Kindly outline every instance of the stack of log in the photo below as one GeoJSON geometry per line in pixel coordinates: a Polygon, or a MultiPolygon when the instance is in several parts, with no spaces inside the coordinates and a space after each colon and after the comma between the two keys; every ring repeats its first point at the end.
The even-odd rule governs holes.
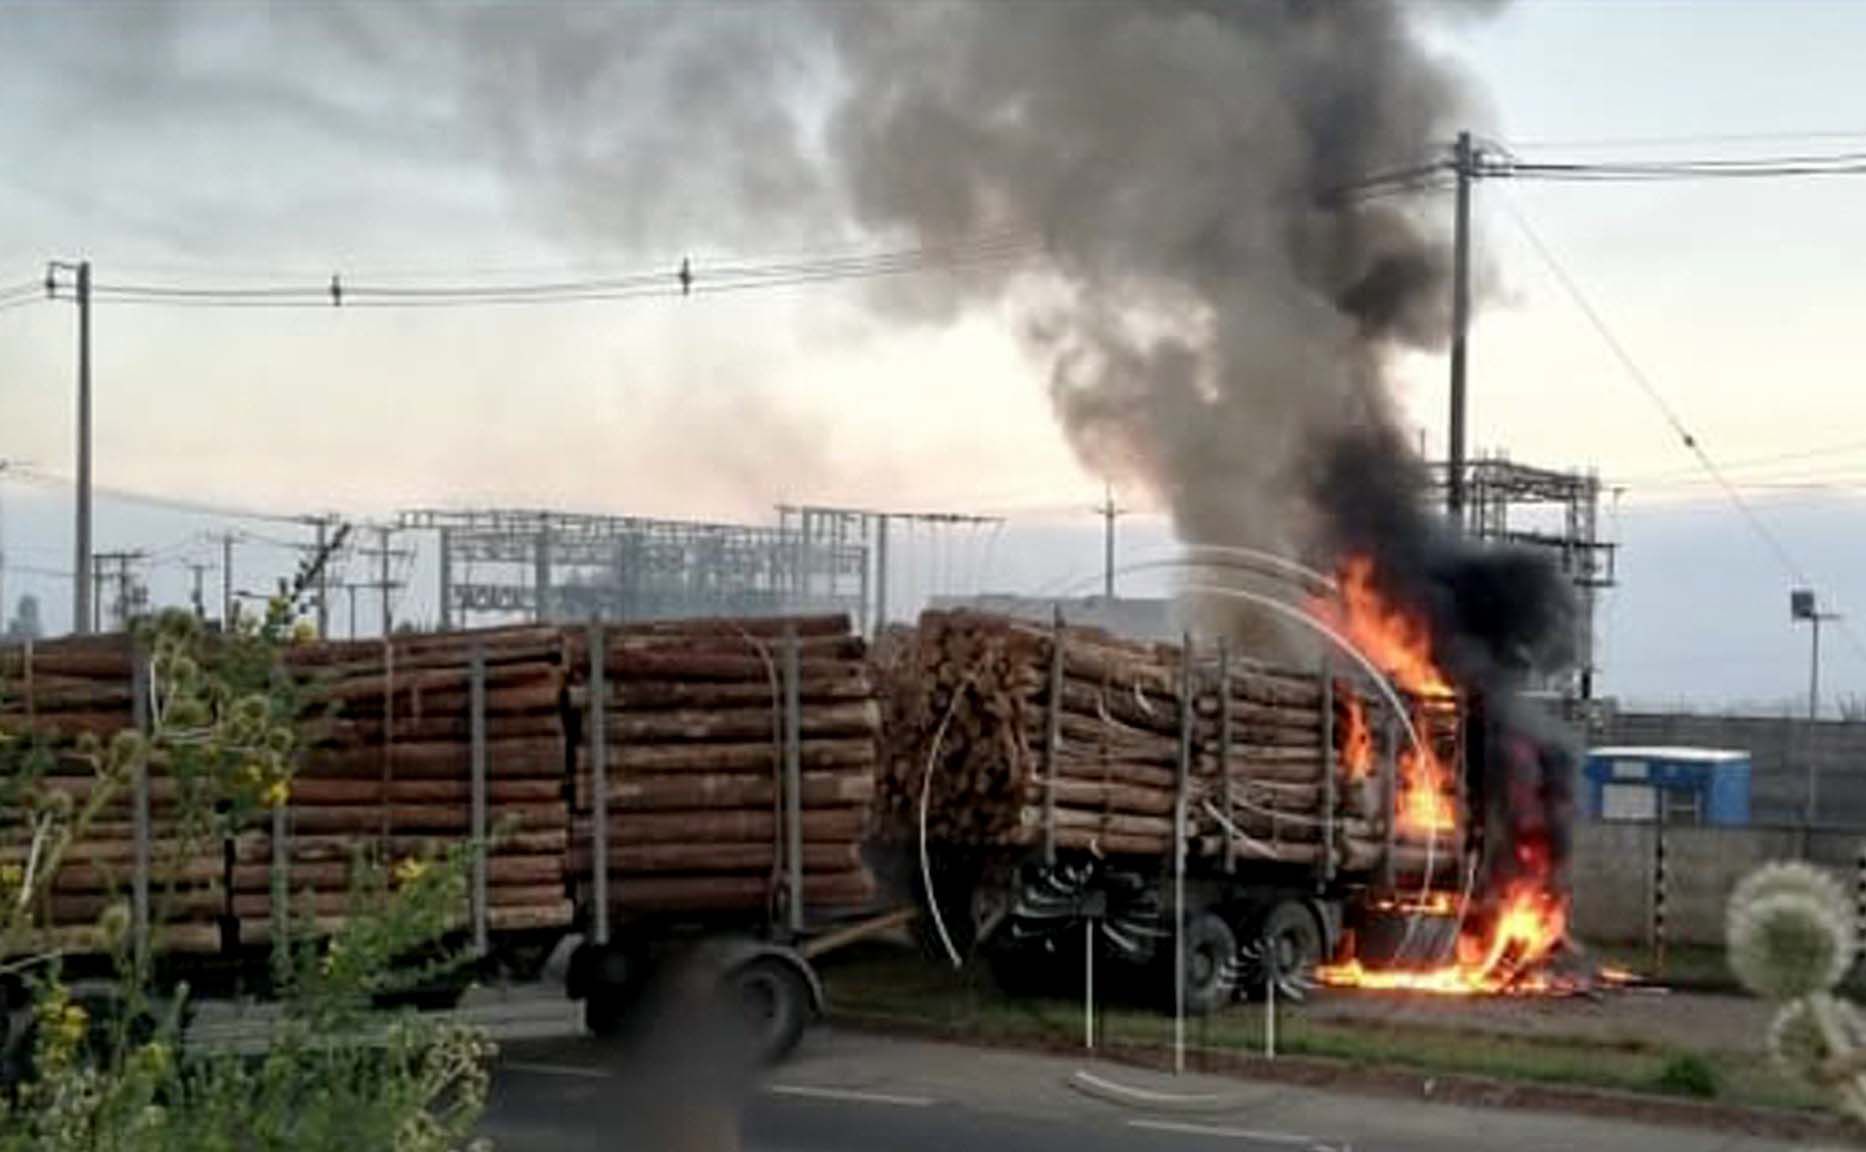
{"type": "MultiPolygon", "coordinates": [[[[304,745],[285,812],[285,859],[294,916],[314,913],[327,927],[338,921],[349,897],[352,864],[358,848],[374,848],[389,862],[438,854],[469,839],[472,825],[472,660],[477,651],[483,660],[487,829],[492,836],[487,858],[488,922],[493,931],[559,927],[573,919],[564,865],[568,847],[562,633],[549,627],[516,627],[299,646],[287,650],[286,663],[298,688],[304,745]]],[[[270,824],[239,837],[232,907],[248,942],[266,938],[273,920],[270,824]]]]}
{"type": "Polygon", "coordinates": [[[865,661],[866,647],[843,615],[813,617],[688,620],[606,626],[602,631],[604,686],[600,699],[590,690],[590,632],[574,633],[569,645],[576,749],[576,818],[572,871],[587,884],[593,861],[592,739],[600,716],[607,768],[608,902],[621,913],[774,910],[783,890],[783,676],[785,635],[797,637],[803,888],[806,912],[854,907],[873,900],[876,883],[860,858],[873,794],[880,712],[865,661]]]}
{"type": "MultiPolygon", "coordinates": [[[[1208,652],[1190,672],[1191,722],[1183,727],[1186,673],[1178,646],[1132,642],[1098,629],[1071,626],[1062,630],[995,615],[962,610],[924,613],[909,657],[891,667],[887,684],[890,725],[877,802],[887,834],[917,837],[924,791],[928,837],[935,842],[994,846],[1042,844],[1051,825],[1056,846],[1114,854],[1171,855],[1183,740],[1188,742],[1186,797],[1190,851],[1201,855],[1320,865],[1326,837],[1335,866],[1369,869],[1388,855],[1382,776],[1346,756],[1353,705],[1364,721],[1372,703],[1340,679],[1325,687],[1321,676],[1233,657],[1222,678],[1208,652]],[[1060,669],[1051,667],[1057,635],[1063,640],[1060,669]]],[[[1441,841],[1437,855],[1450,861],[1457,853],[1441,841]]]]}
{"type": "MultiPolygon", "coordinates": [[[[108,906],[129,900],[136,858],[133,794],[127,773],[102,779],[100,757],[117,733],[134,728],[132,647],[126,634],[114,634],[0,647],[0,733],[16,754],[35,744],[50,757],[46,771],[31,787],[71,797],[69,823],[82,826],[82,834],[68,846],[40,919],[41,942],[85,951],[98,946],[97,921],[108,906]],[[87,823],[82,817],[101,788],[107,790],[87,823]],[[87,756],[79,745],[94,737],[97,746],[87,756]]],[[[220,843],[199,829],[183,829],[177,820],[174,781],[156,769],[149,780],[151,909],[163,918],[158,938],[166,949],[209,952],[220,946],[220,917],[227,911],[220,843]]],[[[33,856],[34,827],[22,796],[0,810],[0,864],[24,867],[33,856]]]]}

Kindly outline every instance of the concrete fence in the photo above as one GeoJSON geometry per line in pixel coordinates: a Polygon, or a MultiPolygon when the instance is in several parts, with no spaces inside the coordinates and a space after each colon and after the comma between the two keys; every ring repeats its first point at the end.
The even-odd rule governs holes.
{"type": "Polygon", "coordinates": [[[1720,828],[1670,827],[1663,830],[1664,900],[1659,893],[1660,830],[1651,825],[1584,823],[1575,828],[1571,866],[1573,896],[1572,929],[1584,942],[1650,944],[1659,928],[1662,905],[1664,937],[1669,944],[1722,946],[1724,938],[1724,912],[1731,889],[1751,870],[1773,860],[1804,859],[1830,870],[1853,892],[1861,891],[1866,833],[1771,827],[1720,828]]]}

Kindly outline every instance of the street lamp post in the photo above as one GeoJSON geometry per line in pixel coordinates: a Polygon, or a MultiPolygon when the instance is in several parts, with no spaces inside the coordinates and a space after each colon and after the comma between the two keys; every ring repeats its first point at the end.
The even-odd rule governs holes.
{"type": "Polygon", "coordinates": [[[1819,713],[1820,631],[1822,622],[1840,619],[1839,613],[1820,611],[1815,593],[1812,589],[1793,589],[1790,598],[1791,620],[1808,622],[1811,627],[1811,640],[1808,709],[1808,733],[1804,748],[1806,760],[1806,800],[1805,823],[1812,827],[1818,814],[1818,775],[1813,745],[1814,725],[1819,713]]]}

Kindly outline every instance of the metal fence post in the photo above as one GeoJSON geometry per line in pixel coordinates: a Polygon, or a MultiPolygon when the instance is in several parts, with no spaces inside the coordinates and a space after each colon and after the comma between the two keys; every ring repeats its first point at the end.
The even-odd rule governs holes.
{"type": "Polygon", "coordinates": [[[785,627],[783,642],[784,819],[789,893],[788,924],[792,934],[801,934],[805,926],[801,796],[801,725],[799,640],[794,623],[785,627]]]}
{"type": "Polygon", "coordinates": [[[1667,899],[1668,877],[1665,815],[1662,796],[1654,827],[1652,944],[1655,968],[1662,973],[1665,965],[1667,948],[1667,899]]]}
{"type": "MultiPolygon", "coordinates": [[[[138,971],[144,970],[148,962],[150,945],[151,816],[150,807],[149,756],[146,744],[135,760],[132,777],[133,807],[132,952],[138,971]]],[[[132,716],[134,729],[146,739],[150,729],[149,697],[151,688],[150,667],[139,644],[132,644],[132,716]]]]}
{"type": "Polygon", "coordinates": [[[487,891],[489,846],[487,831],[486,661],[483,645],[476,644],[471,653],[469,694],[471,757],[471,833],[474,854],[472,872],[471,906],[473,947],[476,954],[483,957],[489,952],[489,935],[487,891]]]}
{"type": "Polygon", "coordinates": [[[599,948],[609,943],[609,821],[607,745],[607,693],[605,683],[605,633],[602,623],[592,623],[588,631],[589,653],[589,680],[585,705],[590,745],[592,828],[592,939],[599,948]]]}

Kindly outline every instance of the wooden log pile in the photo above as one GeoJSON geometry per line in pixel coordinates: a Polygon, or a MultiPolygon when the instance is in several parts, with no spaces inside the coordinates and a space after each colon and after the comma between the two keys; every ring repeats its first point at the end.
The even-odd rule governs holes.
{"type": "MultiPolygon", "coordinates": [[[[96,758],[81,754],[80,744],[89,736],[106,748],[116,733],[134,728],[132,649],[127,635],[114,634],[0,647],[0,739],[12,740],[15,751],[36,744],[50,756],[49,767],[33,786],[43,794],[61,793],[70,798],[74,821],[93,798],[102,802],[80,837],[70,845],[44,905],[39,925],[45,940],[67,946],[98,947],[97,920],[111,904],[130,901],[135,856],[133,796],[126,778],[105,785],[96,758]]],[[[219,948],[226,899],[219,841],[178,824],[173,781],[157,769],[150,778],[150,901],[165,923],[158,938],[168,950],[205,952],[219,948]]],[[[33,857],[34,826],[22,796],[13,806],[0,806],[0,864],[25,868],[33,857]]]]}
{"type": "MultiPolygon", "coordinates": [[[[387,861],[436,855],[470,839],[472,826],[472,661],[476,650],[483,658],[487,830],[492,836],[486,864],[488,920],[493,931],[562,927],[574,916],[565,871],[569,834],[562,632],[551,627],[515,627],[399,637],[384,641],[326,642],[287,649],[286,664],[298,688],[304,745],[285,812],[287,881],[296,916],[314,912],[326,926],[339,918],[349,895],[351,863],[358,848],[375,848],[387,861]]],[[[265,939],[273,923],[271,825],[266,823],[241,836],[231,904],[247,942],[265,939]]]]}
{"type": "MultiPolygon", "coordinates": [[[[1189,696],[1178,646],[1130,642],[1093,628],[1063,628],[1060,662],[1055,657],[1052,627],[960,609],[925,613],[906,653],[883,668],[888,726],[877,805],[886,836],[917,837],[924,793],[928,837],[935,842],[975,845],[1041,845],[1052,826],[1055,845],[1118,854],[1171,855],[1183,739],[1187,744],[1186,801],[1190,852],[1238,861],[1260,860],[1370,870],[1387,859],[1387,819],[1381,774],[1348,745],[1367,740],[1371,702],[1349,683],[1233,657],[1223,678],[1208,651],[1192,670],[1189,696]]],[[[1442,838],[1437,855],[1454,861],[1455,847],[1442,838]]]]}
{"type": "Polygon", "coordinates": [[[880,714],[862,640],[852,635],[846,615],[820,617],[719,619],[610,625],[603,629],[604,687],[600,697],[592,690],[588,631],[573,632],[569,645],[575,776],[572,872],[587,884],[593,864],[592,742],[600,721],[607,766],[608,895],[618,912],[754,911],[775,908],[783,886],[783,652],[787,628],[797,636],[803,875],[805,911],[852,907],[872,901],[876,886],[859,853],[873,796],[880,714]]]}

